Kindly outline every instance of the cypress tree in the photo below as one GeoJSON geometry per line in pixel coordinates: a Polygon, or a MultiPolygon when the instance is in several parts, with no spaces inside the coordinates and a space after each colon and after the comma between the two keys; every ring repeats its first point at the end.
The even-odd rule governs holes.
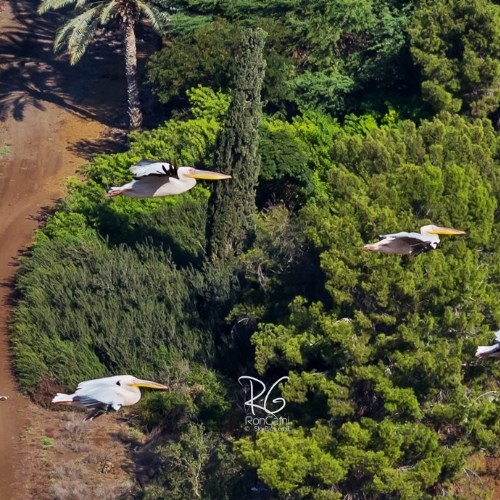
{"type": "Polygon", "coordinates": [[[231,174],[234,180],[215,184],[210,200],[207,223],[207,256],[213,260],[218,259],[225,260],[238,253],[251,234],[257,184],[261,159],[258,154],[258,131],[262,112],[261,89],[264,76],[265,64],[263,57],[263,50],[267,33],[260,29],[248,29],[243,32],[241,47],[236,57],[236,66],[239,70],[235,80],[235,86],[225,125],[217,140],[214,161],[214,170],[231,174]]]}

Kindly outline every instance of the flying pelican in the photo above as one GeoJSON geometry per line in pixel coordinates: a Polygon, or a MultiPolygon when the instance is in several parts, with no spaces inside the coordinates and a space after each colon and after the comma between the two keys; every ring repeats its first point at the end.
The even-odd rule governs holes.
{"type": "Polygon", "coordinates": [[[104,197],[108,198],[119,195],[123,195],[135,198],[161,197],[166,196],[180,194],[193,188],[196,184],[196,179],[218,180],[231,178],[232,176],[215,172],[199,170],[191,167],[176,167],[167,162],[158,162],[144,159],[128,169],[133,175],[133,179],[131,182],[119,187],[112,187],[104,197]]]}
{"type": "Polygon", "coordinates": [[[71,405],[92,411],[85,416],[84,420],[92,420],[105,413],[112,411],[117,411],[123,406],[130,406],[135,404],[141,399],[141,393],[139,387],[146,387],[167,390],[169,387],[155,382],[139,379],[130,375],[119,375],[109,377],[86,381],[79,383],[76,392],[70,395],[59,393],[53,398],[52,403],[63,405],[71,405]]]}
{"type": "Polygon", "coordinates": [[[478,346],[475,356],[479,358],[488,357],[495,357],[500,358],[500,330],[494,333],[495,337],[498,342],[491,346],[478,346]]]}
{"type": "Polygon", "coordinates": [[[383,253],[415,256],[421,253],[436,249],[440,241],[439,234],[457,235],[458,234],[467,234],[460,230],[432,225],[427,225],[420,228],[420,233],[409,232],[402,232],[393,234],[381,235],[382,240],[376,243],[364,245],[361,249],[367,251],[378,251],[383,253]]]}

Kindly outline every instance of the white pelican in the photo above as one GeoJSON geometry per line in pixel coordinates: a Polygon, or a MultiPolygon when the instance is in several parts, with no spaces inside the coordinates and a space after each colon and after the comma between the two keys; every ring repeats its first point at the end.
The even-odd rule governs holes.
{"type": "Polygon", "coordinates": [[[159,197],[180,194],[193,188],[196,184],[196,179],[219,180],[232,178],[232,176],[215,172],[199,170],[191,167],[176,167],[167,162],[160,162],[143,159],[129,169],[133,175],[133,179],[131,182],[119,187],[112,187],[105,196],[108,198],[119,195],[123,195],[135,198],[140,198],[159,197]]]}
{"type": "Polygon", "coordinates": [[[393,234],[381,235],[382,240],[376,243],[364,245],[361,249],[367,251],[376,251],[389,254],[410,255],[415,256],[421,253],[436,249],[440,241],[439,234],[446,234],[450,235],[467,234],[460,230],[432,225],[427,225],[420,228],[420,233],[408,232],[402,232],[393,234]]]}
{"type": "Polygon", "coordinates": [[[139,387],[146,387],[165,390],[170,389],[166,386],[155,382],[139,379],[130,375],[120,375],[86,381],[79,383],[76,392],[70,395],[59,393],[53,398],[52,403],[63,405],[71,405],[88,410],[93,410],[82,420],[92,420],[104,413],[111,411],[117,411],[123,406],[130,406],[135,404],[141,399],[141,393],[139,387]]]}
{"type": "Polygon", "coordinates": [[[490,346],[478,346],[475,356],[479,358],[488,357],[495,357],[500,358],[500,336],[500,330],[494,333],[496,339],[499,343],[495,343],[494,345],[490,346]]]}

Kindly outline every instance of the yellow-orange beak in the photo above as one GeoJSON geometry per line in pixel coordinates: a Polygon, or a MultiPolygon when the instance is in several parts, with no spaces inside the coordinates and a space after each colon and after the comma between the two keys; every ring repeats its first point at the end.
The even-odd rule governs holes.
{"type": "Polygon", "coordinates": [[[163,390],[167,390],[170,388],[167,386],[154,382],[146,380],[139,380],[139,381],[133,384],[130,385],[133,387],[145,387],[155,389],[163,390]]]}
{"type": "Polygon", "coordinates": [[[441,227],[437,227],[433,230],[427,232],[430,234],[434,234],[453,235],[459,235],[466,234],[465,231],[459,230],[452,228],[441,227]]]}
{"type": "Polygon", "coordinates": [[[199,170],[195,170],[193,173],[185,174],[185,177],[208,180],[219,180],[228,179],[232,177],[229,175],[216,172],[199,170]]]}

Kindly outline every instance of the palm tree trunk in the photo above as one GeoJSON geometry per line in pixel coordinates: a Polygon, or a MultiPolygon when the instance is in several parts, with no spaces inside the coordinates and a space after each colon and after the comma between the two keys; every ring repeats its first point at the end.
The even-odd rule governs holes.
{"type": "Polygon", "coordinates": [[[130,127],[132,130],[140,128],[142,121],[142,113],[140,108],[139,91],[137,77],[137,63],[136,40],[133,21],[128,21],[125,26],[125,57],[127,88],[128,111],[130,122],[130,127]]]}

